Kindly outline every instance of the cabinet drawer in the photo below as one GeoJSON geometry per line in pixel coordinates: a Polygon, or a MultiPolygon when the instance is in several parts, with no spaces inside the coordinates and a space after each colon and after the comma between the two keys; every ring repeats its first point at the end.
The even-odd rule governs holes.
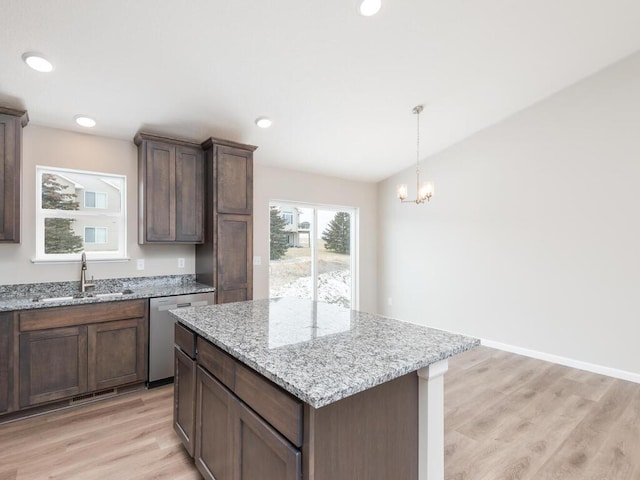
{"type": "Polygon", "coordinates": [[[267,421],[297,447],[302,447],[303,406],[302,402],[256,372],[238,363],[235,372],[235,387],[234,391],[239,398],[267,421]]]}
{"type": "Polygon", "coordinates": [[[174,334],[175,344],[186,354],[191,358],[194,359],[196,358],[196,337],[195,333],[181,325],[176,322],[174,330],[174,334]]]}
{"type": "Polygon", "coordinates": [[[75,305],[66,307],[55,307],[24,311],[18,313],[20,331],[22,332],[83,325],[108,321],[146,317],[146,300],[131,300],[96,304],[75,305]]]}
{"type": "Polygon", "coordinates": [[[197,337],[197,352],[198,364],[205,368],[228,388],[233,391],[234,387],[236,360],[222,350],[200,337],[197,337]]]}

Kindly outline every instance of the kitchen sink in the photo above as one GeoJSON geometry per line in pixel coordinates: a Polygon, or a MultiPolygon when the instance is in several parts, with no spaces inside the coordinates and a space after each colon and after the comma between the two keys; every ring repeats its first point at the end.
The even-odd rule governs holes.
{"type": "Polygon", "coordinates": [[[88,295],[96,298],[100,298],[119,297],[123,295],[124,295],[123,292],[116,292],[112,293],[103,293],[88,295]]]}
{"type": "Polygon", "coordinates": [[[60,297],[39,298],[35,298],[34,301],[48,302],[69,301],[73,300],[75,298],[72,296],[62,296],[60,297]]]}
{"type": "Polygon", "coordinates": [[[93,292],[79,293],[72,295],[53,297],[47,297],[43,298],[39,297],[34,297],[32,302],[42,302],[46,303],[57,302],[71,301],[75,299],[90,298],[104,299],[121,297],[125,295],[129,295],[133,293],[133,291],[128,289],[124,289],[126,290],[116,292],[94,293],[93,292]]]}

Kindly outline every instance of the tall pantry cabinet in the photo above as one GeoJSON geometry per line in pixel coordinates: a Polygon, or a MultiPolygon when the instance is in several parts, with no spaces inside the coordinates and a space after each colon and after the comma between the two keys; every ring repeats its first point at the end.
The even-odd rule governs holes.
{"type": "Polygon", "coordinates": [[[216,303],[225,303],[252,299],[253,293],[253,227],[253,153],[257,147],[214,138],[210,138],[202,144],[205,154],[206,198],[205,239],[203,244],[196,246],[196,273],[198,281],[216,286],[216,303]]]}

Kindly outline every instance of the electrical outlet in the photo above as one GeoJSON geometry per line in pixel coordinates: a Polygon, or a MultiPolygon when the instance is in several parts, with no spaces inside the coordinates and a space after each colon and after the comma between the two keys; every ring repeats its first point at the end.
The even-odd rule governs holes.
{"type": "Polygon", "coordinates": [[[393,303],[392,298],[393,297],[388,297],[387,302],[388,306],[392,306],[393,303]]]}
{"type": "Polygon", "coordinates": [[[145,262],[144,259],[138,259],[137,262],[137,270],[144,270],[145,266],[145,262]]]}
{"type": "Polygon", "coordinates": [[[260,266],[262,262],[261,261],[261,257],[259,256],[254,256],[253,259],[253,265],[256,266],[260,266]]]}
{"type": "Polygon", "coordinates": [[[185,258],[178,258],[178,268],[185,268],[185,258]]]}

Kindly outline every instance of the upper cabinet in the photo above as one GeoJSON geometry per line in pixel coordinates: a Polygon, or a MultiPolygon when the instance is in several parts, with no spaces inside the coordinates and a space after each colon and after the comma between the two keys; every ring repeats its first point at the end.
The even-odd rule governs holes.
{"type": "Polygon", "coordinates": [[[204,167],[204,153],[199,144],[142,133],[135,136],[134,141],[138,147],[139,169],[139,243],[203,243],[204,239],[205,182],[204,167]]]}
{"type": "Polygon", "coordinates": [[[0,107],[0,189],[0,236],[0,242],[9,243],[20,243],[20,215],[21,183],[21,155],[22,129],[28,122],[28,116],[26,111],[0,107]]]}

